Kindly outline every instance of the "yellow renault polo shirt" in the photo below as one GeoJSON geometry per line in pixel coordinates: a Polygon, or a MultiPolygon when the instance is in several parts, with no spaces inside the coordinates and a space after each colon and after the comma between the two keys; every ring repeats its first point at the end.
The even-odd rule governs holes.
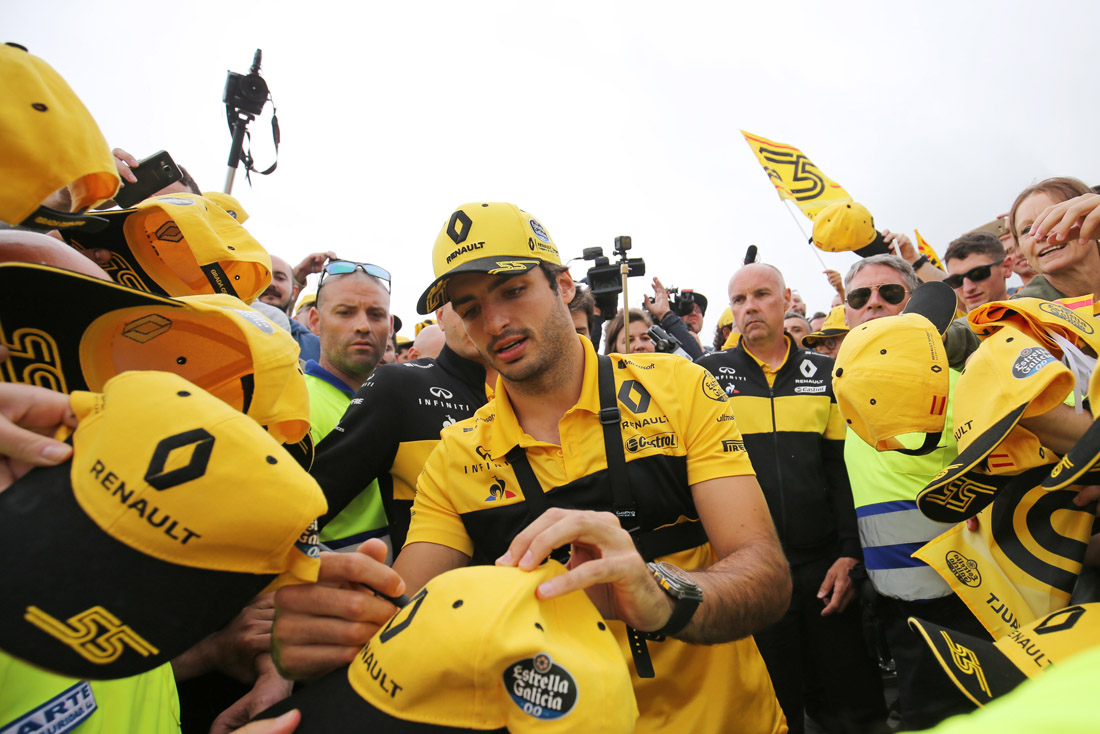
{"type": "MultiPolygon", "coordinates": [[[[552,506],[609,511],[613,506],[599,414],[597,358],[589,341],[581,337],[585,352],[584,380],[580,398],[559,423],[561,446],[538,441],[521,430],[502,381],[497,382],[496,397],[472,417],[444,430],[419,479],[407,543],[434,542],[469,554],[473,563],[492,563],[530,519],[516,475],[503,457],[517,444],[525,448],[531,467],[552,506]]],[[[678,356],[658,355],[611,355],[621,417],[620,424],[630,481],[642,531],[699,520],[689,486],[711,479],[754,474],[725,393],[708,371],[678,356]]],[[[784,732],[786,726],[765,666],[753,640],[749,638],[715,646],[689,645],[674,639],[648,643],[657,677],[649,679],[633,677],[640,713],[637,732],[784,732]]],[[[704,568],[716,559],[709,542],[661,558],[688,570],[704,568]]],[[[628,663],[633,667],[623,623],[612,622],[628,663]]]]}

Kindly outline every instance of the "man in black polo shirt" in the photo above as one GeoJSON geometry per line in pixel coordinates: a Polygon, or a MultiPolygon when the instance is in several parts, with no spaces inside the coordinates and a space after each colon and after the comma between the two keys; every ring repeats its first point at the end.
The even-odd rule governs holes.
{"type": "Polygon", "coordinates": [[[697,362],[716,376],[729,398],[792,571],[794,585],[790,607],[782,620],[755,635],[792,733],[804,731],[804,708],[830,732],[886,731],[886,712],[880,676],[864,645],[859,607],[848,572],[861,560],[861,553],[851,491],[843,459],[845,428],[831,388],[832,359],[799,348],[782,327],[791,296],[778,269],[768,264],[749,264],[735,273],[729,284],[730,304],[742,339],[735,348],[701,357],[697,362]],[[819,689],[825,695],[819,705],[813,705],[819,689]]]}
{"type": "MultiPolygon", "coordinates": [[[[496,380],[495,370],[486,371],[482,358],[467,337],[460,321],[449,305],[436,312],[447,341],[437,359],[424,358],[398,364],[379,366],[357,392],[337,426],[318,444],[311,472],[324,492],[330,509],[320,520],[320,528],[347,520],[352,528],[355,520],[345,515],[355,510],[355,499],[376,478],[388,521],[390,538],[395,554],[404,545],[418,474],[438,441],[441,429],[469,417],[487,401],[486,379],[496,380]]],[[[335,550],[352,549],[366,538],[354,534],[325,542],[335,550]]]]}

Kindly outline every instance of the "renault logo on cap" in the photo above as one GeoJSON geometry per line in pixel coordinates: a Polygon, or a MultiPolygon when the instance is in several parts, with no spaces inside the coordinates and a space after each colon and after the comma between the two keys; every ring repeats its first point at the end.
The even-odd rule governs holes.
{"type": "Polygon", "coordinates": [[[172,326],[171,320],[159,314],[154,313],[136,320],[126,323],[121,334],[126,338],[139,343],[145,343],[170,330],[172,326]]]}
{"type": "Polygon", "coordinates": [[[215,440],[214,436],[204,429],[199,428],[162,439],[157,445],[144,478],[147,483],[158,491],[169,489],[198,478],[205,474],[215,440]],[[170,456],[176,451],[193,445],[190,457],[185,465],[165,471],[170,456]]]}
{"type": "Polygon", "coordinates": [[[446,231],[448,235],[455,244],[460,244],[466,240],[472,225],[472,220],[461,210],[456,210],[452,215],[448,223],[446,231]]]}

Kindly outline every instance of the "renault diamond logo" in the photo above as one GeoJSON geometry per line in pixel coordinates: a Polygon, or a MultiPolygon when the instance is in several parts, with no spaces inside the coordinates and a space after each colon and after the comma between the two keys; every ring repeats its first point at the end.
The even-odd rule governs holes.
{"type": "Polygon", "coordinates": [[[200,428],[171,436],[160,441],[155,450],[144,478],[147,483],[160,492],[198,478],[204,475],[210,458],[215,439],[211,434],[204,429],[200,428]],[[175,451],[183,449],[189,446],[193,446],[190,458],[184,466],[165,471],[169,458],[175,451]]]}
{"type": "Polygon", "coordinates": [[[813,377],[817,371],[817,367],[809,360],[803,360],[800,366],[800,370],[803,375],[808,378],[813,377]]]}
{"type": "Polygon", "coordinates": [[[618,399],[635,414],[641,414],[647,412],[651,399],[651,397],[647,390],[638,382],[634,380],[627,380],[622,383],[618,392],[618,399]],[[634,395],[637,395],[637,400],[634,399],[634,395]]]}

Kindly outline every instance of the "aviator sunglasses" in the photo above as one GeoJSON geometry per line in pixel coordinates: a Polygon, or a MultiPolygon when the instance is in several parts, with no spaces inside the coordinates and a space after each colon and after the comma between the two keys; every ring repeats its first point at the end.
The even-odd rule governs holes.
{"type": "Polygon", "coordinates": [[[318,282],[318,291],[324,282],[327,275],[340,275],[352,273],[361,268],[365,274],[375,277],[383,281],[387,290],[390,291],[391,281],[391,276],[390,272],[379,266],[371,264],[344,260],[329,260],[324,266],[318,282]]]}
{"type": "Polygon", "coordinates": [[[962,287],[964,278],[977,282],[983,281],[990,277],[992,267],[999,265],[1003,262],[1004,257],[994,262],[973,268],[965,273],[947,276],[944,281],[947,285],[954,289],[962,287]]]}
{"type": "Polygon", "coordinates": [[[897,305],[905,298],[906,292],[905,287],[899,284],[885,284],[875,286],[858,288],[849,292],[846,299],[847,304],[854,309],[859,309],[864,307],[870,299],[873,290],[877,290],[882,298],[891,305],[897,305]]]}

